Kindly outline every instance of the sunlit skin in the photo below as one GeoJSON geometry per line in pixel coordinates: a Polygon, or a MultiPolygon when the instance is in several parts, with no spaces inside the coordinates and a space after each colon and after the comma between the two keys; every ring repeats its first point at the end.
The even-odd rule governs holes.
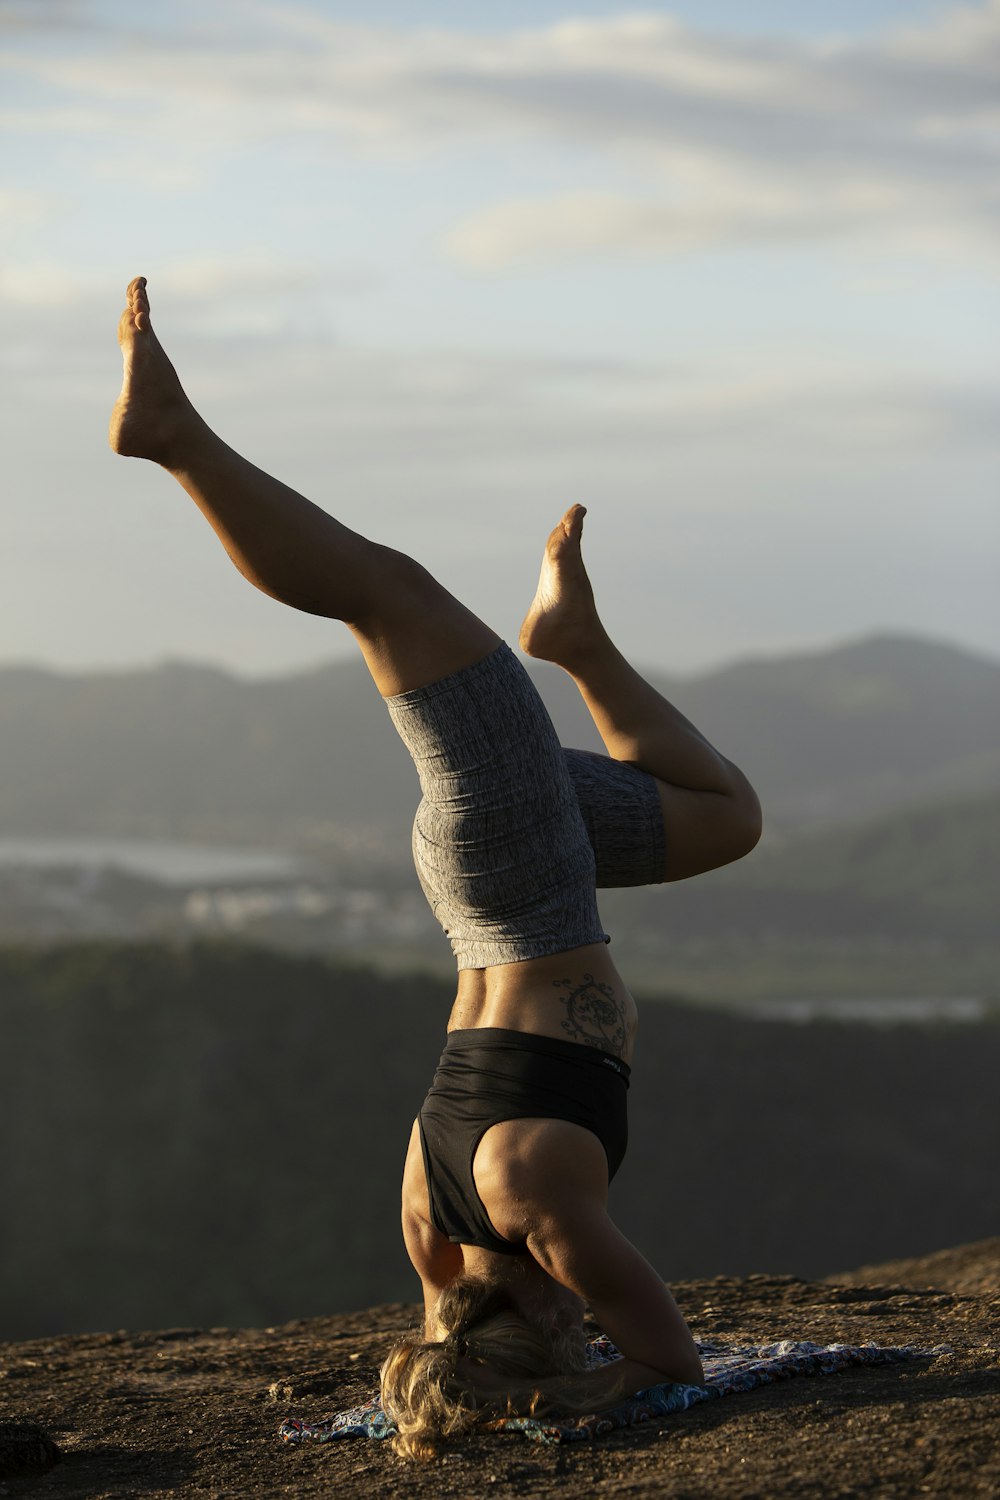
{"type": "MultiPolygon", "coordinates": [[[[230,449],[197,414],[152,328],[145,278],[130,282],[119,328],[125,379],[109,425],[111,446],[119,453],[156,462],[173,475],[205,515],[237,569],[260,590],[290,607],[344,621],[356,639],[378,689],[385,697],[424,686],[483,659],[500,638],[410,557],[361,536],[230,449]]],[[[612,1223],[607,1210],[607,1159],[597,1136],[563,1120],[504,1121],[487,1130],[473,1162],[476,1187],[497,1233],[524,1248],[516,1258],[452,1243],[431,1224],[423,1164],[415,1124],[404,1168],[402,1217],[405,1245],[423,1286],[428,1336],[434,1336],[434,1306],[442,1288],[463,1271],[503,1278],[526,1311],[545,1305],[579,1321],[586,1305],[626,1357],[613,1374],[633,1389],[666,1379],[698,1382],[702,1372],[694,1341],[661,1278],[612,1223]]],[[[582,557],[583,506],[572,506],[548,537],[536,593],[521,628],[520,646],[528,655],[556,663],[574,678],[610,756],[639,766],[655,777],[666,830],[665,881],[683,879],[739,858],[753,847],[760,834],[760,806],[746,778],[628,664],[614,645],[600,619],[582,557]]],[[[637,1023],[636,1006],[603,943],[547,957],[460,973],[448,1029],[492,1027],[566,1038],[559,986],[599,985],[621,1023],[621,1057],[631,1061],[637,1023]]],[[[596,1370],[591,1376],[596,1401],[613,1377],[596,1370]]]]}

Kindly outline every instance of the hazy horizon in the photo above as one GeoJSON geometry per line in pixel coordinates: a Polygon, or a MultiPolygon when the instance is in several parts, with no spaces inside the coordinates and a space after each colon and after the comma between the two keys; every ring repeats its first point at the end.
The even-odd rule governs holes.
{"type": "MultiPolygon", "coordinates": [[[[216,671],[245,682],[263,682],[305,675],[348,662],[362,662],[352,638],[344,639],[343,650],[269,671],[255,671],[203,656],[169,653],[156,657],[109,663],[96,663],[65,666],[53,661],[16,657],[0,658],[0,673],[7,670],[33,670],[71,677],[132,674],[178,666],[216,671]]],[[[890,641],[948,650],[1000,667],[1000,649],[991,652],[958,640],[906,631],[875,629],[869,632],[783,650],[765,651],[739,651],[698,668],[677,669],[668,662],[635,659],[635,664],[663,676],[682,681],[693,681],[747,665],[826,656],[866,645],[876,641],[890,641]]]]}

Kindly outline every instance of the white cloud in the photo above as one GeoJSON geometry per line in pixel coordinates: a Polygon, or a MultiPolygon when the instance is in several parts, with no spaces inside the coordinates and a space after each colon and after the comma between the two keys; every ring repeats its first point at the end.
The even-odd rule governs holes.
{"type": "MultiPolygon", "coordinates": [[[[37,105],[26,105],[19,108],[7,107],[0,109],[0,130],[22,141],[30,134],[57,135],[67,133],[71,135],[85,135],[100,132],[114,133],[117,118],[112,108],[62,106],[55,108],[49,106],[41,108],[37,105]]],[[[8,57],[6,70],[12,71],[8,57]]]]}
{"type": "Polygon", "coordinates": [[[141,184],[142,192],[172,195],[193,193],[205,187],[212,179],[204,164],[191,155],[173,156],[168,152],[161,161],[148,148],[136,150],[127,145],[121,145],[102,152],[91,164],[90,169],[97,180],[106,180],[131,186],[141,184]]]}
{"type": "MultiPolygon", "coordinates": [[[[189,257],[162,262],[152,271],[158,307],[169,306],[172,328],[205,340],[238,338],[247,341],[331,337],[342,300],[369,293],[376,280],[371,272],[362,266],[302,263],[250,250],[240,254],[189,257]]],[[[0,299],[10,337],[0,353],[0,361],[10,370],[34,364],[46,310],[60,322],[59,337],[64,354],[68,348],[64,312],[70,307],[81,344],[76,352],[85,356],[87,343],[102,326],[114,327],[124,290],[109,282],[107,265],[58,260],[52,254],[18,258],[9,254],[0,264],[0,299]]],[[[141,264],[124,269],[142,273],[151,269],[141,264]]],[[[54,326],[45,335],[55,337],[54,326]]]]}
{"type": "Polygon", "coordinates": [[[52,195],[28,190],[0,190],[0,245],[9,246],[23,231],[33,229],[56,218],[62,210],[62,204],[52,195]]]}
{"type": "Polygon", "coordinates": [[[659,467],[666,473],[678,452],[739,451],[767,465],[775,454],[797,454],[813,461],[821,451],[838,469],[861,453],[896,455],[996,452],[998,440],[994,419],[997,390],[986,383],[919,374],[889,360],[880,368],[851,357],[808,360],[797,351],[772,349],[767,360],[733,357],[683,362],[597,361],[438,352],[409,355],[300,342],[277,349],[244,345],[239,356],[208,341],[199,346],[190,389],[218,406],[226,422],[246,422],[246,413],[266,409],[274,442],[336,455],[337,464],[394,476],[395,484],[430,483],[436,475],[467,474],[478,485],[487,473],[538,463],[577,478],[589,465],[614,466],[620,476],[659,467]]]}
{"type": "MultiPolygon", "coordinates": [[[[997,126],[1000,122],[1000,0],[945,10],[932,22],[853,42],[747,38],[697,30],[661,14],[610,17],[487,36],[440,29],[414,32],[341,24],[305,7],[219,6],[186,35],[109,33],[99,48],[16,52],[8,47],[7,67],[46,85],[52,100],[33,115],[42,128],[49,110],[86,112],[85,100],[127,107],[133,137],[173,140],[178,151],[207,136],[221,148],[286,132],[326,135],[355,148],[406,152],[453,143],[531,141],[571,148],[592,160],[593,192],[489,204],[455,226],[446,241],[449,252],[471,266],[495,268],[520,259],[603,252],[668,255],[710,245],[899,234],[932,237],[935,250],[978,255],[999,236],[997,126]],[[645,176],[646,190],[630,195],[612,188],[618,162],[645,176]]],[[[184,169],[166,163],[163,184],[184,186],[184,169]]]]}
{"type": "Polygon", "coordinates": [[[60,263],[50,260],[33,259],[29,262],[6,259],[0,266],[0,302],[6,302],[22,309],[64,308],[75,301],[81,286],[80,279],[60,263]]]}
{"type": "Polygon", "coordinates": [[[276,293],[291,295],[320,282],[329,271],[319,266],[310,267],[282,261],[270,254],[250,252],[240,256],[197,256],[169,262],[158,270],[157,283],[160,288],[183,296],[189,306],[202,300],[217,300],[224,297],[244,299],[269,298],[276,293]]]}
{"type": "MultiPolygon", "coordinates": [[[[435,350],[412,353],[348,346],[335,339],[338,297],[353,294],[351,274],[249,256],[184,258],[157,268],[151,288],[154,323],[210,422],[218,412],[226,429],[256,436],[262,411],[276,444],[329,455],[360,470],[393,475],[395,483],[462,471],[479,483],[485,469],[537,461],[557,470],[577,472],[581,463],[615,464],[621,474],[653,465],[669,466],[673,453],[730,447],[759,455],[824,452],[839,465],[843,454],[995,452],[996,381],[913,370],[906,362],[840,350],[817,356],[773,341],[765,353],[713,352],[676,360],[602,359],[435,350]]],[[[116,383],[114,331],[122,298],[103,273],[50,261],[3,264],[0,276],[8,332],[1,362],[12,375],[10,411],[22,401],[33,415],[38,391],[84,394],[86,410],[113,397],[116,383]]]]}
{"type": "Polygon", "coordinates": [[[893,238],[901,232],[900,217],[909,205],[903,194],[891,191],[888,184],[858,180],[841,184],[819,196],[807,195],[790,185],[764,179],[724,181],[729,176],[707,164],[698,191],[664,197],[637,198],[605,193],[577,193],[496,203],[454,225],[445,238],[445,247],[457,260],[486,271],[522,261],[558,260],[574,253],[619,253],[644,256],[663,256],[729,244],[782,243],[833,239],[876,228],[883,237],[893,238]]]}

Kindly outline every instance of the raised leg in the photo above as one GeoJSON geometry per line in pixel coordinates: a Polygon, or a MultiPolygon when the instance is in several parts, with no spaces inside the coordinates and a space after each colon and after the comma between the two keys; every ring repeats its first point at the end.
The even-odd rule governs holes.
{"type": "Polygon", "coordinates": [[[301,611],[342,620],[356,637],[379,691],[386,696],[417,688],[475,663],[496,647],[500,638],[411,558],[359,535],[293,490],[249,463],[217,437],[194,409],[151,326],[145,277],[130,282],[118,332],[124,360],[124,384],[112,415],[109,436],[115,452],[156,461],[176,478],[207,518],[237,569],[262,592],[301,611]]]}
{"type": "Polygon", "coordinates": [[[571,508],[548,538],[536,595],[521,628],[520,645],[527,654],[559,664],[576,682],[610,757],[648,771],[657,780],[666,831],[666,880],[682,879],[738,859],[756,845],[761,829],[759,802],[747,778],[631,666],[614,645],[600,620],[580,550],[585,509],[578,505],[571,508]]]}

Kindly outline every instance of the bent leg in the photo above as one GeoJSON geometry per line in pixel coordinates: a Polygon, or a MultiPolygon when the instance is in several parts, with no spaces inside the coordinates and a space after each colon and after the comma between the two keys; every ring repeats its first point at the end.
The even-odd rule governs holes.
{"type": "Polygon", "coordinates": [[[560,665],[574,679],[611,758],[643,769],[656,779],[666,833],[664,881],[685,878],[736,860],[753,848],[760,835],[760,806],[751,785],[738,767],[721,755],[695,727],[629,664],[612,642],[599,617],[580,551],[584,508],[575,505],[549,536],[536,596],[522,626],[520,642],[525,653],[560,665]]]}
{"type": "Polygon", "coordinates": [[[499,644],[499,638],[413,559],[355,533],[302,496],[249,463],[214,434],[192,406],[151,326],[144,277],[131,282],[118,331],[124,359],[124,386],[111,418],[110,441],[116,452],[156,461],[177,479],[209,521],[237,569],[262,592],[295,609],[344,621],[355,635],[380,693],[388,696],[421,687],[479,661],[499,644]]]}

